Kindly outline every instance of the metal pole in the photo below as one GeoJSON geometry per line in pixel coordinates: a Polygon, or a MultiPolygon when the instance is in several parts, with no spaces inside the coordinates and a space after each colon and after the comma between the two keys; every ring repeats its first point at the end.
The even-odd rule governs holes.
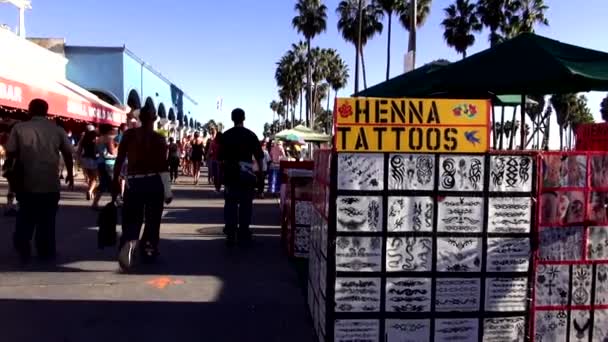
{"type": "Polygon", "coordinates": [[[362,21],[363,1],[365,0],[359,0],[358,3],[358,31],[356,49],[356,54],[355,77],[355,93],[358,93],[359,89],[359,67],[360,59],[359,61],[360,53],[361,42],[362,28],[362,21]]]}
{"type": "Polygon", "coordinates": [[[526,97],[523,93],[521,96],[521,108],[520,112],[521,122],[520,141],[521,147],[519,149],[524,150],[526,146],[526,135],[525,128],[526,122],[525,118],[526,114],[526,97]]]}

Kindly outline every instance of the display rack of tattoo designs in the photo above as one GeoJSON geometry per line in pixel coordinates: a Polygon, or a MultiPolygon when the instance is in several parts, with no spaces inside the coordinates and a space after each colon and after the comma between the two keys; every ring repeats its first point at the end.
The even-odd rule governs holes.
{"type": "Polygon", "coordinates": [[[608,165],[608,154],[592,152],[556,152],[543,154],[541,173],[542,184],[540,191],[541,204],[538,213],[540,219],[537,229],[539,248],[534,261],[535,275],[533,310],[533,339],[537,342],[571,342],[608,341],[608,223],[606,209],[606,200],[608,193],[608,172],[604,165],[608,165]]]}
{"type": "Polygon", "coordinates": [[[309,260],[308,283],[308,300],[309,310],[313,321],[315,333],[317,334],[319,341],[325,341],[327,333],[326,328],[326,304],[327,259],[328,200],[330,193],[331,160],[332,156],[331,151],[326,149],[318,149],[314,151],[315,167],[313,171],[313,188],[312,207],[310,210],[310,230],[309,251],[308,256],[309,260]]]}
{"type": "Polygon", "coordinates": [[[335,159],[335,171],[329,225],[328,264],[326,285],[328,306],[325,313],[327,341],[368,341],[401,342],[450,341],[527,342],[529,337],[529,308],[531,268],[531,244],[536,178],[536,158],[529,155],[441,155],[419,154],[357,154],[339,153],[335,159]]]}

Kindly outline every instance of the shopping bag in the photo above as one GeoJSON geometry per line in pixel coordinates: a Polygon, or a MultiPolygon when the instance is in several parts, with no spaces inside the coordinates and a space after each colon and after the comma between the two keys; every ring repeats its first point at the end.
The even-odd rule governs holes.
{"type": "Polygon", "coordinates": [[[102,249],[106,247],[112,247],[116,245],[117,241],[117,228],[116,230],[117,222],[117,207],[113,201],[109,203],[100,211],[97,222],[99,227],[98,232],[98,248],[102,249]]]}

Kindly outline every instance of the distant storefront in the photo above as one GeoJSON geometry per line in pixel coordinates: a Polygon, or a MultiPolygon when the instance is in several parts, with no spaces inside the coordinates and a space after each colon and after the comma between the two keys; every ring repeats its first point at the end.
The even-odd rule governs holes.
{"type": "Polygon", "coordinates": [[[49,104],[49,113],[67,125],[75,128],[90,123],[118,125],[126,120],[126,112],[104,101],[66,78],[66,66],[68,62],[66,58],[60,54],[54,53],[32,42],[27,40],[4,28],[0,28],[0,45],[2,49],[0,56],[0,117],[4,120],[22,120],[27,118],[27,109],[30,101],[35,98],[45,99],[49,104]]]}

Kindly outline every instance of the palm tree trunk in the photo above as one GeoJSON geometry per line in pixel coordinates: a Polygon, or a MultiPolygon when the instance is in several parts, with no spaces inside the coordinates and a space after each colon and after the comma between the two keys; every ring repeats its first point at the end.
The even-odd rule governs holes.
{"type": "Polygon", "coordinates": [[[310,128],[311,108],[311,97],[312,93],[311,74],[312,72],[311,67],[312,69],[311,60],[311,39],[307,37],[307,90],[308,88],[307,100],[306,109],[307,107],[306,116],[306,126],[310,128]]]}
{"type": "Polygon", "coordinates": [[[390,75],[390,70],[391,50],[391,43],[392,23],[392,12],[388,12],[388,28],[387,49],[387,64],[386,75],[386,79],[388,82],[390,75]]]}
{"type": "Polygon", "coordinates": [[[360,55],[361,57],[361,62],[363,77],[364,89],[367,89],[366,75],[366,71],[365,67],[363,51],[363,47],[361,47],[360,55]]]}
{"type": "Polygon", "coordinates": [[[563,133],[564,129],[562,125],[560,125],[559,128],[560,147],[560,151],[564,150],[563,149],[563,133]]]}
{"type": "Polygon", "coordinates": [[[327,100],[327,110],[329,113],[330,107],[331,91],[331,87],[328,87],[327,100]]]}
{"type": "Polygon", "coordinates": [[[362,23],[362,12],[363,0],[358,0],[358,26],[358,30],[357,41],[355,42],[356,58],[355,70],[354,93],[359,93],[359,56],[361,43],[362,23]]]}
{"type": "Polygon", "coordinates": [[[466,60],[467,55],[466,50],[462,52],[464,53],[462,55],[464,60],[465,58],[466,60]]]}
{"type": "Polygon", "coordinates": [[[300,98],[299,103],[299,114],[300,120],[302,120],[303,110],[303,97],[304,88],[301,88],[299,98],[300,98]]]}
{"type": "Polygon", "coordinates": [[[408,54],[411,54],[412,70],[416,69],[415,68],[416,45],[417,35],[417,0],[410,0],[410,26],[409,33],[408,50],[408,54]]]}

